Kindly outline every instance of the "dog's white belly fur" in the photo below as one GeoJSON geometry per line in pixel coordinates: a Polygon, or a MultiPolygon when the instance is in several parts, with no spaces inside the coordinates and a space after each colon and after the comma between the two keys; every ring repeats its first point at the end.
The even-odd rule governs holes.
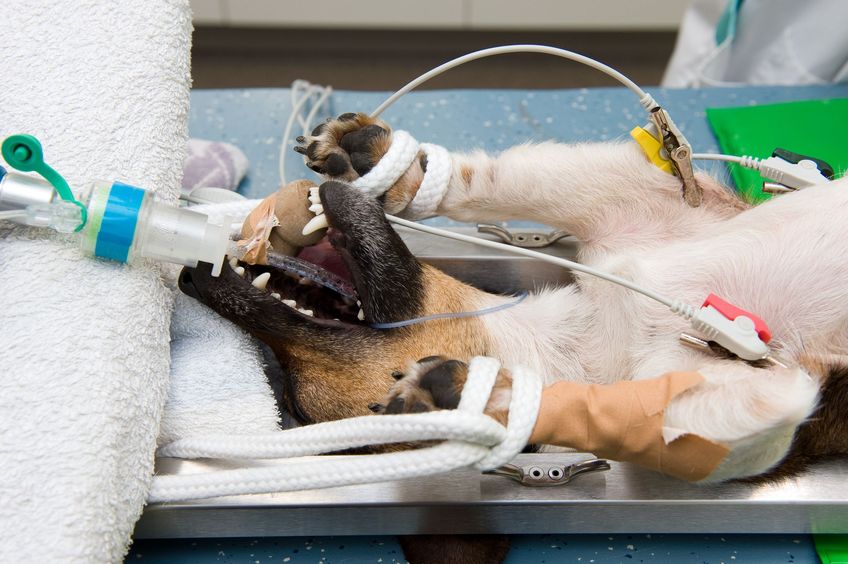
{"type": "MultiPolygon", "coordinates": [[[[530,366],[551,382],[562,379],[585,382],[608,383],[623,379],[651,378],[673,370],[697,370],[705,376],[705,384],[676,398],[667,408],[665,425],[678,428],[727,444],[732,451],[708,481],[762,473],[784,458],[796,427],[808,417],[816,405],[819,384],[801,369],[757,369],[739,361],[721,360],[679,345],[678,336],[689,324],[652,300],[603,280],[581,274],[576,285],[536,294],[522,305],[483,319],[503,362],[530,366]]],[[[781,353],[791,359],[812,346],[817,354],[845,355],[848,329],[848,240],[841,227],[848,224],[848,180],[835,185],[808,189],[719,222],[693,223],[690,237],[649,245],[636,245],[621,253],[589,250],[590,264],[697,307],[711,291],[767,320],[781,353]]]]}

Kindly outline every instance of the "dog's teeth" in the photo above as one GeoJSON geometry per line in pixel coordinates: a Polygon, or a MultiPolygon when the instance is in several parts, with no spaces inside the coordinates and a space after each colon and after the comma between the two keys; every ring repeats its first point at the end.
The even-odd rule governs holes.
{"type": "Polygon", "coordinates": [[[360,300],[356,300],[357,307],[358,306],[362,307],[360,306],[362,305],[360,300]]]}
{"type": "Polygon", "coordinates": [[[296,304],[297,305],[295,300],[287,299],[283,299],[282,302],[286,305],[293,308],[296,308],[296,304]]]}
{"type": "Polygon", "coordinates": [[[359,309],[357,316],[357,317],[360,321],[364,321],[365,319],[364,309],[359,309]]]}
{"type": "Polygon", "coordinates": [[[235,257],[231,257],[229,260],[229,264],[231,268],[236,269],[238,266],[238,259],[235,257]]]}
{"type": "Polygon", "coordinates": [[[329,227],[328,221],[326,215],[322,214],[316,216],[309,221],[304,227],[302,231],[302,235],[308,235],[316,231],[329,227]]]}
{"type": "Polygon", "coordinates": [[[309,316],[313,316],[313,310],[309,310],[305,309],[301,311],[303,312],[302,313],[309,316]]]}
{"type": "Polygon", "coordinates": [[[306,286],[310,286],[314,285],[314,283],[311,279],[303,277],[298,279],[298,284],[301,285],[306,286]]]}
{"type": "Polygon", "coordinates": [[[308,209],[316,215],[324,214],[323,213],[323,208],[322,204],[318,203],[311,205],[308,209]]]}
{"type": "Polygon", "coordinates": [[[315,195],[316,196],[309,196],[309,200],[312,205],[321,205],[321,201],[319,196],[315,195]]]}
{"type": "Polygon", "coordinates": [[[319,197],[319,192],[320,188],[316,186],[309,188],[309,195],[312,197],[319,197]]]}
{"type": "Polygon", "coordinates": [[[235,268],[235,272],[240,276],[244,276],[245,272],[245,271],[244,267],[239,266],[235,268]]]}
{"type": "Polygon", "coordinates": [[[265,290],[268,282],[270,278],[270,272],[266,272],[259,275],[252,281],[252,285],[258,289],[265,290]]]}
{"type": "Polygon", "coordinates": [[[281,296],[279,293],[273,292],[269,294],[271,295],[270,296],[278,300],[282,299],[281,298],[281,296]]]}

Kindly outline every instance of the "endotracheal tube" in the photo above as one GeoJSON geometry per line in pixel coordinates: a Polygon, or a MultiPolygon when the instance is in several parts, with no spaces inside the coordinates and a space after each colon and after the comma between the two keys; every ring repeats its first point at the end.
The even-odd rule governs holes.
{"type": "Polygon", "coordinates": [[[50,228],[63,233],[77,233],[82,251],[87,255],[128,263],[144,258],[195,267],[201,261],[213,264],[213,276],[220,274],[225,255],[235,248],[229,240],[229,220],[214,225],[205,214],[157,202],[152,192],[118,182],[96,181],[77,191],[78,198],[59,174],[43,162],[40,143],[31,135],[15,135],[3,142],[3,157],[12,167],[27,172],[36,172],[44,178],[8,171],[0,167],[0,218],[31,226],[50,228]]]}

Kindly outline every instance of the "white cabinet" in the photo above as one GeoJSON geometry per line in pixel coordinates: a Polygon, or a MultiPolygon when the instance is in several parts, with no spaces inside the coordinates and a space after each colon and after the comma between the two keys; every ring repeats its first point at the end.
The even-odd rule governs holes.
{"type": "Polygon", "coordinates": [[[502,29],[563,30],[672,30],[677,28],[684,12],[690,1],[686,0],[361,0],[324,0],[320,2],[301,0],[190,0],[196,25],[338,28],[423,29],[459,29],[482,30],[502,29]]]}

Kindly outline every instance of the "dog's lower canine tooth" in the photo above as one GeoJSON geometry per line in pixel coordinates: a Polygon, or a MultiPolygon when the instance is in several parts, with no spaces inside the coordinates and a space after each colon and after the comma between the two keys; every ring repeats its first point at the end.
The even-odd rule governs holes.
{"type": "Polygon", "coordinates": [[[239,266],[235,268],[235,272],[240,276],[244,276],[245,272],[245,271],[244,267],[239,266]]]}
{"type": "Polygon", "coordinates": [[[328,221],[326,215],[322,214],[323,215],[318,215],[311,219],[304,227],[302,231],[302,235],[308,235],[316,231],[329,227],[328,221]]]}
{"type": "Polygon", "coordinates": [[[252,281],[252,285],[257,288],[262,290],[266,289],[267,283],[270,278],[270,272],[266,272],[259,275],[252,281]]]}

